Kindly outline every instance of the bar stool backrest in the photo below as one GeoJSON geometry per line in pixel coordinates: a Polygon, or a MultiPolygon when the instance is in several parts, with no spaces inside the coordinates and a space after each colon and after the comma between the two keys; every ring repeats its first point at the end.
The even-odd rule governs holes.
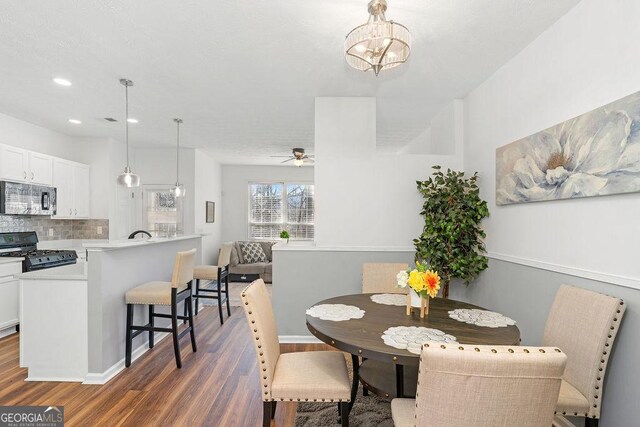
{"type": "Polygon", "coordinates": [[[172,278],[171,282],[173,288],[179,288],[184,286],[193,280],[193,274],[195,263],[196,248],[191,250],[177,253],[176,255],[172,278]]]}
{"type": "Polygon", "coordinates": [[[230,264],[231,253],[233,248],[233,242],[227,242],[222,244],[222,246],[219,253],[217,264],[218,267],[222,267],[226,266],[230,264]]]}

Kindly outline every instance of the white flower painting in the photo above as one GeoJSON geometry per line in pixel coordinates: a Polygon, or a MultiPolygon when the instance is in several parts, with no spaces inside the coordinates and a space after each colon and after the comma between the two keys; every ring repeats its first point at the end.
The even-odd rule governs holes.
{"type": "Polygon", "coordinates": [[[640,191],[640,91],[619,100],[535,134],[497,149],[496,156],[496,201],[498,205],[597,196],[640,191]]]}

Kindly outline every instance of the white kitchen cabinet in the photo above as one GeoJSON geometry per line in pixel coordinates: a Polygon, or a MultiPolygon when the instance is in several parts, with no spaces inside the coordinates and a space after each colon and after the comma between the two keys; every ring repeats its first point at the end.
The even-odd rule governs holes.
{"type": "Polygon", "coordinates": [[[0,337],[6,335],[15,331],[15,326],[19,324],[19,280],[17,277],[22,271],[21,261],[3,262],[0,265],[0,337]]]}
{"type": "Polygon", "coordinates": [[[11,146],[3,145],[0,148],[0,179],[10,181],[30,183],[44,185],[52,185],[52,180],[53,158],[47,155],[34,152],[11,146]]]}
{"type": "Polygon", "coordinates": [[[34,184],[47,185],[52,185],[53,157],[39,153],[29,152],[28,159],[29,157],[28,181],[34,184]]]}
{"type": "Polygon", "coordinates": [[[90,212],[90,166],[61,159],[55,159],[53,163],[53,184],[57,191],[57,211],[56,218],[89,218],[90,212]]]}
{"type": "Polygon", "coordinates": [[[0,177],[2,180],[22,182],[28,182],[29,156],[29,151],[20,148],[4,145],[0,145],[0,177]]]}

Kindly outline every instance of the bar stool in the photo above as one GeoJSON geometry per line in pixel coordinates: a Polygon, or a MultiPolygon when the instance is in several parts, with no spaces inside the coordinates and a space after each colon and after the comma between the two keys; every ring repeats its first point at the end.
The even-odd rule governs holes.
{"type": "Polygon", "coordinates": [[[179,345],[179,341],[185,334],[190,333],[192,349],[197,352],[193,318],[191,286],[195,261],[196,249],[178,253],[176,255],[172,278],[171,282],[156,281],[143,284],[130,290],[126,293],[127,313],[126,348],[125,366],[129,367],[131,363],[132,345],[133,338],[145,331],[149,332],[149,348],[154,348],[154,332],[167,332],[172,334],[177,368],[181,369],[182,365],[179,345]],[[149,322],[145,325],[133,325],[134,305],[149,305],[149,322]],[[171,328],[154,327],[155,317],[171,319],[171,328]],[[154,313],[155,305],[171,306],[171,314],[154,313]],[[177,316],[177,303],[185,301],[185,310],[188,310],[188,315],[182,316],[177,316]],[[189,325],[185,330],[178,334],[178,319],[189,321],[189,325]]]}
{"type": "Polygon", "coordinates": [[[218,309],[221,326],[224,323],[222,305],[226,300],[227,316],[231,316],[228,286],[229,286],[229,271],[230,259],[233,243],[229,242],[223,244],[219,253],[217,265],[199,265],[194,268],[195,290],[192,297],[195,301],[195,313],[198,314],[199,308],[199,298],[214,299],[218,301],[218,309]],[[208,280],[215,283],[216,288],[200,288],[200,280],[208,280]],[[225,294],[225,300],[222,299],[222,294],[225,294]],[[222,284],[224,281],[224,290],[222,290],[222,284]]]}

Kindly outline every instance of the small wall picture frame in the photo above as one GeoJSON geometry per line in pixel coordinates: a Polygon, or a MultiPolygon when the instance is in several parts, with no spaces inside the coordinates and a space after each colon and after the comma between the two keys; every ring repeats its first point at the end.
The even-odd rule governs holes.
{"type": "Polygon", "coordinates": [[[206,201],[206,223],[214,223],[215,221],[215,202],[211,201],[206,201]]]}

